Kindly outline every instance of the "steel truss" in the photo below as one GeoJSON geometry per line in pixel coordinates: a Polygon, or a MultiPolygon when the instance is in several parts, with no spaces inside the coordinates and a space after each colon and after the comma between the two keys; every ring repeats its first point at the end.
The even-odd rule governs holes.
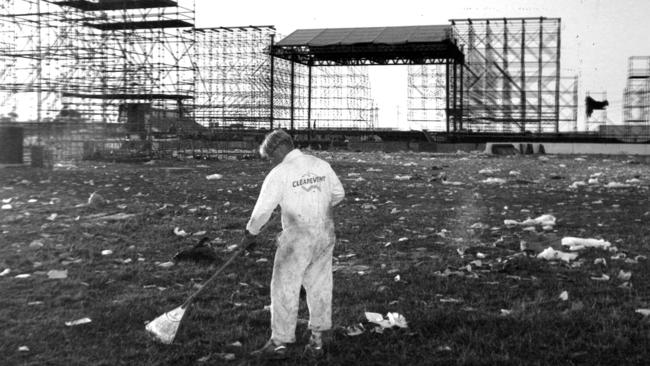
{"type": "Polygon", "coordinates": [[[500,19],[455,19],[451,20],[458,34],[465,53],[465,64],[463,76],[465,107],[463,119],[467,129],[496,132],[516,132],[521,131],[556,132],[567,127],[560,125],[561,100],[560,95],[561,84],[560,75],[560,18],[502,18],[500,19]]]}
{"type": "Polygon", "coordinates": [[[177,110],[177,116],[192,112],[183,107],[183,102],[194,97],[194,71],[191,58],[194,45],[193,34],[182,30],[194,26],[194,3],[180,7],[178,2],[169,0],[93,1],[8,0],[3,2],[1,60],[11,71],[2,75],[0,89],[5,99],[20,98],[22,93],[36,93],[34,109],[38,111],[37,121],[42,122],[59,119],[74,118],[88,122],[117,122],[121,105],[146,104],[154,108],[177,110]]]}
{"type": "Polygon", "coordinates": [[[650,124],[650,56],[633,56],[628,59],[628,69],[627,82],[624,91],[624,120],[625,124],[650,124]]]}

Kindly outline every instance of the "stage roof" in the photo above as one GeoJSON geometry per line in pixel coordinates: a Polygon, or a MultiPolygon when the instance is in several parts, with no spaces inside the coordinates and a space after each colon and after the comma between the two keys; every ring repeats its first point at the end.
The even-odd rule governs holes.
{"type": "Polygon", "coordinates": [[[426,64],[443,63],[447,60],[454,60],[459,63],[463,63],[463,55],[457,44],[452,25],[427,25],[419,26],[352,28],[300,29],[295,31],[274,45],[271,52],[274,56],[304,64],[310,64],[319,66],[334,65],[409,64],[426,64]]]}

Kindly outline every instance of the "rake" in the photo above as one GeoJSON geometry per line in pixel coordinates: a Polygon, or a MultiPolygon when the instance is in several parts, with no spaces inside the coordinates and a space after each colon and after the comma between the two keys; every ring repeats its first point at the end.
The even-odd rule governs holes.
{"type": "Polygon", "coordinates": [[[175,337],[181,322],[188,308],[192,302],[200,293],[206,289],[208,284],[215,280],[222,271],[237,257],[247,249],[242,246],[236,250],[230,258],[223,264],[216,271],[200,288],[189,296],[182,305],[157,317],[146,325],[145,329],[154,339],[164,344],[171,344],[175,337]]]}

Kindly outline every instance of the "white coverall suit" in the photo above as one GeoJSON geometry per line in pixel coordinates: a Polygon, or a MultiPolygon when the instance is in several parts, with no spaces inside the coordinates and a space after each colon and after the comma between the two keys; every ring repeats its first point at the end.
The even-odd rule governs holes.
{"type": "Polygon", "coordinates": [[[335,242],[334,222],[332,216],[332,208],[344,198],[344,190],[339,179],[328,163],[316,157],[304,154],[299,149],[294,149],[285,156],[282,162],[272,169],[263,182],[260,194],[247,225],[247,230],[252,234],[257,235],[279,203],[281,209],[283,230],[278,239],[278,246],[275,256],[271,285],[271,339],[277,342],[294,343],[301,285],[305,288],[307,303],[310,315],[309,328],[315,331],[323,331],[331,329],[332,277],[332,255],[335,242]]]}

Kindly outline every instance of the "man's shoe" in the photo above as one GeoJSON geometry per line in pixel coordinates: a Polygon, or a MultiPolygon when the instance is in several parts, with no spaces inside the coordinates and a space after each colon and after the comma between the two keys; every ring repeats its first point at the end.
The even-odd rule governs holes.
{"type": "Polygon", "coordinates": [[[271,359],[283,359],[287,357],[287,348],[286,344],[280,343],[276,343],[272,340],[269,340],[263,347],[255,351],[251,352],[251,356],[262,358],[271,359]]]}
{"type": "Polygon", "coordinates": [[[310,357],[317,358],[322,357],[324,353],[322,335],[320,332],[313,332],[310,338],[308,343],[305,347],[304,354],[310,357]]]}

